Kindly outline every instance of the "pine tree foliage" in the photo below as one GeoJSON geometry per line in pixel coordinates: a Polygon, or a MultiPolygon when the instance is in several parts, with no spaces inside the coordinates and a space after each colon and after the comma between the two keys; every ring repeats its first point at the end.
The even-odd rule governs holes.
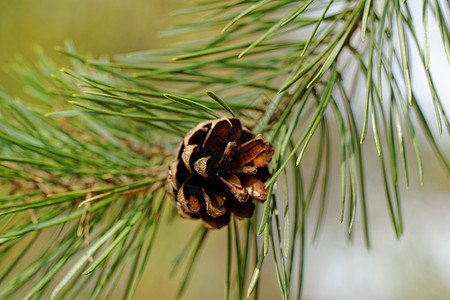
{"type": "MultiPolygon", "coordinates": [[[[277,149],[271,162],[272,176],[265,184],[270,188],[268,200],[249,221],[234,221],[227,227],[228,245],[226,254],[225,298],[258,297],[258,279],[266,257],[272,254],[282,299],[301,298],[306,219],[312,201],[318,201],[317,230],[323,221],[327,201],[341,199],[341,221],[346,223],[349,236],[360,211],[366,243],[370,246],[365,173],[377,171],[364,169],[361,144],[372,135],[378,152],[390,217],[397,238],[402,234],[401,177],[409,186],[412,159],[422,181],[421,134],[425,136],[446,170],[450,171],[449,160],[440,149],[430,124],[436,121],[442,137],[449,133],[450,125],[431,75],[428,19],[435,18],[440,31],[443,46],[450,64],[449,24],[445,17],[449,10],[448,2],[423,0],[422,16],[412,15],[408,1],[372,1],[204,0],[176,14],[190,14],[195,22],[176,25],[164,34],[182,36],[182,43],[165,50],[148,50],[110,57],[93,58],[79,53],[70,42],[58,50],[70,59],[70,64],[62,69],[39,50],[37,66],[20,59],[10,70],[35,100],[32,104],[15,99],[0,91],[0,192],[0,241],[1,245],[0,298],[5,299],[20,295],[25,299],[36,299],[48,294],[53,299],[76,299],[80,292],[88,292],[92,299],[110,299],[119,281],[127,281],[124,299],[132,299],[152,249],[159,246],[157,233],[163,213],[173,218],[175,209],[174,201],[165,195],[164,183],[168,166],[178,144],[187,131],[200,121],[234,115],[255,132],[264,134],[277,149]],[[411,82],[410,55],[414,47],[424,68],[413,72],[425,72],[432,103],[419,102],[411,82]],[[340,149],[342,194],[338,197],[327,195],[332,149],[340,149]],[[308,147],[316,147],[312,180],[303,180],[303,157],[308,147]],[[435,105],[435,120],[425,119],[421,105],[435,105]],[[423,36],[417,34],[415,19],[423,20],[423,36]],[[49,241],[42,247],[33,246],[43,236],[49,241]],[[414,150],[415,158],[406,156],[408,147],[414,150]],[[363,106],[364,117],[358,113],[363,106]]],[[[184,277],[179,287],[178,298],[185,292],[200,249],[211,233],[200,226],[178,258],[175,270],[185,261],[184,277]]]]}

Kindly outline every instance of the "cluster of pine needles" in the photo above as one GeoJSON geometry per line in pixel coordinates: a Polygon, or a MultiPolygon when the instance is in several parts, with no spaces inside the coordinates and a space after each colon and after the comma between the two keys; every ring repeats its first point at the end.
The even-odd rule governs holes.
{"type": "MultiPolygon", "coordinates": [[[[24,59],[17,61],[10,70],[34,101],[29,103],[11,97],[0,90],[0,243],[0,298],[38,299],[45,296],[54,299],[77,299],[81,293],[92,299],[112,299],[119,282],[126,282],[123,299],[131,299],[139,283],[152,249],[158,246],[158,229],[161,222],[176,215],[174,201],[166,196],[164,182],[168,166],[181,139],[198,122],[223,116],[235,116],[256,133],[263,133],[276,149],[271,163],[272,177],[266,182],[270,196],[249,221],[232,221],[227,229],[227,249],[221,255],[226,265],[224,298],[258,297],[259,276],[266,257],[272,255],[282,299],[300,298],[302,289],[306,219],[313,201],[318,201],[317,232],[323,222],[328,199],[341,201],[341,223],[346,223],[349,237],[359,210],[366,244],[370,245],[365,173],[369,171],[364,166],[362,144],[371,128],[378,153],[388,210],[395,233],[399,237],[403,232],[400,191],[410,184],[410,160],[415,160],[421,181],[423,174],[420,134],[424,135],[445,169],[450,171],[449,161],[440,149],[430,121],[425,118],[421,105],[434,105],[440,135],[448,134],[450,125],[430,72],[429,14],[436,23],[442,38],[442,45],[450,63],[449,25],[444,16],[449,10],[448,2],[422,0],[422,14],[413,18],[408,1],[263,0],[199,0],[190,8],[175,13],[192,15],[195,22],[175,25],[166,35],[184,34],[183,44],[164,50],[150,50],[109,57],[94,58],[79,53],[71,42],[58,49],[71,62],[63,69],[38,49],[38,64],[31,64],[24,59]],[[430,104],[416,99],[417,90],[411,85],[410,54],[414,48],[422,65],[427,81],[431,97],[430,104]],[[341,196],[328,195],[332,159],[331,149],[340,149],[341,196]],[[304,176],[303,158],[308,147],[314,147],[312,176],[304,176]],[[422,22],[423,36],[417,34],[417,19],[422,22]],[[413,149],[415,157],[406,156],[409,148],[413,149]],[[189,39],[201,32],[202,39],[189,39]]],[[[177,296],[183,295],[208,235],[215,234],[199,225],[176,261],[175,271],[186,265],[177,296]]]]}

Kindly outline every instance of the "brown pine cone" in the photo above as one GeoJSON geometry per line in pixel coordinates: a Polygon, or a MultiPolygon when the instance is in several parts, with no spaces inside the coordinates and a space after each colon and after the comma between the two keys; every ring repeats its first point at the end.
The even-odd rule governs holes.
{"type": "Polygon", "coordinates": [[[260,135],[256,136],[246,129],[242,129],[239,119],[221,118],[200,123],[186,135],[178,150],[177,156],[170,166],[168,177],[168,190],[176,199],[179,214],[183,217],[194,219],[201,218],[207,228],[214,229],[220,228],[229,223],[231,213],[240,218],[249,218],[253,215],[254,207],[253,200],[264,203],[269,191],[265,188],[264,183],[270,176],[267,166],[274,152],[273,146],[260,135]]]}

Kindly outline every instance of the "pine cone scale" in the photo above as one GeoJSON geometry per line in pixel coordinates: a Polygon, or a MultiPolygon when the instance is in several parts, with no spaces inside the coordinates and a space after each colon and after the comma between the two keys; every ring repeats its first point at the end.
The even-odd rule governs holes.
{"type": "Polygon", "coordinates": [[[189,145],[185,147],[181,155],[181,157],[185,166],[191,174],[192,172],[192,167],[194,164],[193,160],[191,159],[193,158],[195,153],[193,152],[197,152],[198,146],[199,145],[189,145]]]}
{"type": "Polygon", "coordinates": [[[204,202],[199,192],[192,188],[193,187],[187,184],[188,183],[183,183],[182,186],[179,191],[177,197],[177,202],[180,203],[181,207],[183,208],[185,212],[192,214],[194,214],[198,213],[203,206],[204,202]]]}
{"type": "Polygon", "coordinates": [[[225,194],[210,191],[209,194],[203,189],[203,194],[206,205],[206,209],[208,214],[209,215],[216,218],[225,214],[226,213],[226,209],[224,205],[226,198],[225,194]]]}
{"type": "Polygon", "coordinates": [[[246,189],[242,187],[242,186],[238,177],[234,175],[227,180],[221,177],[220,178],[226,189],[230,192],[231,192],[234,197],[240,202],[244,202],[248,200],[248,193],[246,189]]]}
{"type": "MultiPolygon", "coordinates": [[[[270,153],[267,148],[270,148],[260,135],[255,138],[241,145],[237,151],[236,155],[236,159],[232,163],[232,167],[241,167],[256,159],[260,155],[264,152],[270,153]]],[[[268,164],[266,163],[264,166],[268,164]]]]}
{"type": "Polygon", "coordinates": [[[252,201],[240,202],[238,202],[235,198],[231,197],[229,200],[229,209],[237,218],[241,219],[248,218],[252,217],[255,206],[252,201]]]}
{"type": "Polygon", "coordinates": [[[266,199],[268,195],[268,191],[265,187],[264,183],[256,178],[254,177],[248,176],[244,179],[243,184],[246,188],[250,196],[256,200],[260,202],[264,202],[266,199]]]}
{"type": "Polygon", "coordinates": [[[219,153],[226,147],[227,143],[228,136],[232,128],[231,122],[226,119],[220,119],[215,122],[213,122],[209,131],[205,139],[203,144],[203,148],[204,154],[209,154],[209,152],[214,152],[214,154],[219,153]]]}

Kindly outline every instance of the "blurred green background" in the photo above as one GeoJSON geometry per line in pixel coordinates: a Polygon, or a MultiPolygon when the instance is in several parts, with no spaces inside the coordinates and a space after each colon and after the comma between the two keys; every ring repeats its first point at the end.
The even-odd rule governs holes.
{"type": "MultiPolygon", "coordinates": [[[[340,183],[338,166],[333,166],[331,178],[334,182],[330,191],[330,206],[327,212],[328,218],[318,242],[312,243],[312,234],[316,215],[312,213],[307,239],[308,243],[304,292],[304,299],[450,299],[450,238],[448,232],[450,225],[450,189],[448,179],[428,147],[424,147],[425,181],[421,187],[417,177],[412,178],[411,186],[407,191],[402,182],[405,234],[400,241],[395,240],[382,190],[377,156],[371,139],[366,139],[366,149],[371,149],[366,156],[368,170],[376,170],[368,175],[372,240],[373,247],[370,252],[365,249],[358,226],[354,243],[350,246],[345,236],[345,226],[339,224],[339,187],[340,183]]],[[[180,0],[131,0],[0,0],[0,86],[12,95],[24,96],[21,87],[4,70],[6,65],[13,62],[16,55],[22,55],[30,61],[35,61],[34,46],[39,45],[62,66],[66,65],[65,57],[54,50],[54,46],[63,44],[65,38],[71,38],[81,53],[104,54],[112,55],[127,52],[165,47],[177,39],[158,38],[159,32],[181,19],[168,15],[173,10],[187,7],[190,3],[180,0]]],[[[170,279],[169,274],[174,260],[197,224],[190,221],[178,220],[162,227],[143,279],[136,293],[136,299],[173,299],[178,287],[180,276],[170,279]]],[[[223,294],[226,230],[210,233],[207,245],[202,251],[203,255],[192,279],[191,286],[184,299],[221,299],[223,294]]],[[[280,299],[271,261],[267,260],[263,269],[261,299],[280,299]]],[[[413,165],[414,153],[409,153],[413,165]]],[[[448,136],[443,136],[444,141],[448,141],[448,136]]]]}
{"type": "Polygon", "coordinates": [[[31,60],[35,61],[34,50],[36,44],[40,46],[53,58],[59,62],[64,63],[64,56],[55,51],[54,46],[63,45],[65,38],[69,38],[73,40],[80,53],[91,53],[95,56],[102,54],[115,54],[153,48],[160,48],[166,45],[171,40],[158,38],[159,32],[168,28],[175,18],[169,16],[170,12],[177,9],[187,7],[188,2],[180,0],[161,1],[153,0],[134,0],[130,1],[118,0],[17,0],[0,0],[0,65],[2,69],[0,76],[0,85],[9,92],[14,93],[21,88],[12,78],[6,75],[4,71],[5,64],[11,63],[16,55],[20,54],[31,60]]]}

